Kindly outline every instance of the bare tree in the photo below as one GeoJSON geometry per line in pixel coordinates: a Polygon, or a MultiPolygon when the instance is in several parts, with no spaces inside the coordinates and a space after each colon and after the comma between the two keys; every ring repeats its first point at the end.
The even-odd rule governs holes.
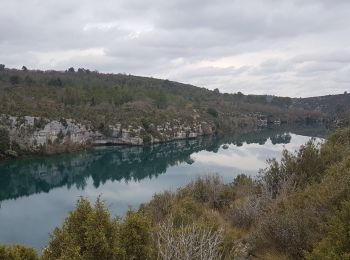
{"type": "Polygon", "coordinates": [[[279,200],[286,198],[287,196],[295,191],[297,187],[296,181],[296,177],[295,173],[290,173],[280,172],[274,176],[268,175],[263,176],[260,182],[261,186],[261,197],[272,199],[281,199],[279,200]]]}
{"type": "Polygon", "coordinates": [[[174,227],[172,219],[170,217],[167,221],[159,225],[156,233],[158,250],[158,259],[169,260],[211,260],[222,259],[222,253],[220,249],[220,246],[223,241],[223,229],[214,230],[209,228],[198,227],[197,225],[193,224],[186,226],[182,226],[178,228],[174,227]]]}

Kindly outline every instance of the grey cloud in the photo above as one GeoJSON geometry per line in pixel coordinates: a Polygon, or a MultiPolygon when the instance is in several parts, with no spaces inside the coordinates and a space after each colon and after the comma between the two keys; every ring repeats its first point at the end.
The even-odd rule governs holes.
{"type": "Polygon", "coordinates": [[[52,69],[65,69],[70,66],[85,67],[105,72],[126,73],[160,77],[199,85],[212,89],[217,87],[224,92],[236,92],[301,96],[319,95],[346,91],[349,87],[350,41],[350,2],[345,0],[280,0],[253,1],[233,0],[188,0],[166,1],[157,0],[143,1],[132,0],[78,1],[63,0],[59,1],[20,0],[0,1],[0,63],[15,67],[26,65],[31,68],[52,69]]]}

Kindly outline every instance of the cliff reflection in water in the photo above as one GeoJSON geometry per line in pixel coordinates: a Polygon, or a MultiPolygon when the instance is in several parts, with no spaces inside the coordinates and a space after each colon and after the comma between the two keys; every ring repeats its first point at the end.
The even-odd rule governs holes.
{"type": "MultiPolygon", "coordinates": [[[[170,143],[141,147],[100,147],[79,153],[62,155],[49,157],[40,157],[23,160],[14,161],[10,161],[0,164],[0,201],[8,199],[15,199],[22,196],[28,196],[36,193],[47,192],[56,187],[66,186],[70,187],[74,185],[78,188],[84,189],[87,181],[90,176],[93,180],[94,186],[98,187],[107,181],[138,180],[155,177],[166,172],[167,168],[184,162],[192,163],[191,154],[204,150],[211,152],[217,152],[223,144],[233,144],[241,147],[244,143],[257,143],[263,145],[269,138],[273,144],[281,143],[285,144],[291,142],[291,136],[284,129],[280,129],[269,130],[265,129],[257,132],[233,136],[198,138],[200,139],[176,141],[170,143]]],[[[306,132],[310,136],[324,136],[323,129],[320,133],[312,132],[314,133],[306,132]]],[[[302,134],[302,128],[293,130],[294,133],[302,134]]]]}

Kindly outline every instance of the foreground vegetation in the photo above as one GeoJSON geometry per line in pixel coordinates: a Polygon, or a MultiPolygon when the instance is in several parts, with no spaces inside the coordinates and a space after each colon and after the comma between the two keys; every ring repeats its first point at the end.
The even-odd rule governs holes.
{"type": "MultiPolygon", "coordinates": [[[[41,259],[311,259],[350,259],[350,129],[341,129],[330,136],[322,145],[311,140],[294,153],[284,152],[281,161],[270,159],[266,169],[261,170],[256,180],[244,175],[237,176],[231,184],[222,183],[219,176],[209,176],[197,179],[175,192],[167,191],[161,194],[156,194],[150,202],[141,206],[137,211],[129,211],[123,219],[111,217],[103,202],[99,198],[93,206],[83,197],[77,203],[77,207],[67,218],[61,227],[55,229],[48,245],[42,252],[41,259]]],[[[17,246],[0,246],[0,259],[38,259],[33,249],[17,246]]]]}

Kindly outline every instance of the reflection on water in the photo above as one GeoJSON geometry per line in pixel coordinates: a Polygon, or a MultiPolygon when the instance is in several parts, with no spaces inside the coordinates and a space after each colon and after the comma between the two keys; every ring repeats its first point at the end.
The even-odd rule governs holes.
{"type": "Polygon", "coordinates": [[[186,183],[197,175],[217,172],[227,181],[231,181],[236,175],[242,172],[253,175],[261,168],[265,166],[265,159],[272,157],[279,157],[282,149],[295,150],[300,145],[306,142],[310,136],[323,137],[323,130],[299,129],[292,129],[290,134],[284,129],[279,128],[274,130],[263,130],[258,132],[234,136],[201,138],[145,147],[101,147],[74,154],[69,154],[50,157],[40,157],[15,161],[11,161],[0,164],[0,231],[0,243],[24,243],[39,249],[47,243],[49,232],[56,226],[60,224],[68,212],[74,207],[74,203],[78,196],[83,195],[93,200],[101,193],[114,214],[123,214],[129,206],[137,207],[141,203],[149,200],[155,192],[160,192],[165,189],[174,189],[186,183]],[[309,131],[306,137],[302,135],[305,130],[309,131]]]}

